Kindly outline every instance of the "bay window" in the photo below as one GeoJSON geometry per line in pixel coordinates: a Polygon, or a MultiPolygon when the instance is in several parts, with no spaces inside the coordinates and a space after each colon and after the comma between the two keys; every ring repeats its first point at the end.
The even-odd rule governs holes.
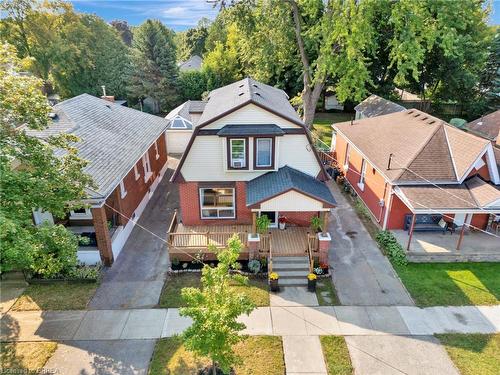
{"type": "Polygon", "coordinates": [[[203,219],[224,219],[235,218],[235,193],[234,188],[199,188],[201,217],[203,219]]]}

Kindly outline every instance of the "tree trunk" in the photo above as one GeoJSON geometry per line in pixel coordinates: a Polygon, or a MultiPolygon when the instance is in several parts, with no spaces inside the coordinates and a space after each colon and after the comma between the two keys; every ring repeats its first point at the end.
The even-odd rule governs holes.
{"type": "Polygon", "coordinates": [[[305,85],[302,95],[303,107],[303,120],[307,128],[311,129],[315,115],[316,107],[320,96],[323,90],[324,82],[316,82],[312,88],[308,85],[305,85]]]}
{"type": "Polygon", "coordinates": [[[213,375],[217,375],[216,364],[216,363],[213,359],[212,362],[212,373],[213,375]]]}

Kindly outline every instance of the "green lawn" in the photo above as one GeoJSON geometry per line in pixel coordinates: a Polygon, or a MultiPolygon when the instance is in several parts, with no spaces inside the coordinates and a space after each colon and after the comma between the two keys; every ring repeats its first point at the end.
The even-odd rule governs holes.
{"type": "Polygon", "coordinates": [[[329,146],[331,144],[332,130],[331,125],[334,123],[349,121],[353,118],[354,114],[341,112],[335,113],[317,113],[313,122],[313,129],[318,135],[321,140],[329,146]]]}
{"type": "Polygon", "coordinates": [[[4,343],[0,346],[1,360],[0,372],[7,374],[37,374],[41,368],[45,365],[47,361],[54,353],[57,347],[57,343],[53,342],[19,342],[15,343],[4,343]]]}
{"type": "Polygon", "coordinates": [[[43,284],[33,284],[29,286],[18,299],[12,307],[12,311],[45,310],[76,310],[85,309],[88,303],[93,296],[98,286],[98,283],[63,283],[43,284]]]}
{"type": "Polygon", "coordinates": [[[319,305],[322,306],[340,305],[331,277],[326,278],[318,278],[316,286],[316,294],[318,301],[319,305]]]}
{"type": "MultiPolygon", "coordinates": [[[[241,359],[241,363],[235,367],[235,373],[239,375],[255,375],[259,374],[280,375],[285,373],[284,357],[282,345],[281,337],[271,336],[251,336],[235,346],[234,349],[241,359]]],[[[196,374],[201,369],[209,365],[209,360],[206,358],[197,358],[190,352],[185,349],[183,345],[180,337],[163,338],[157,342],[153,356],[150,364],[149,375],[181,375],[196,374]]]]}
{"type": "MultiPolygon", "coordinates": [[[[181,289],[187,287],[200,287],[200,273],[184,273],[182,274],[172,275],[167,279],[160,297],[159,305],[164,308],[181,307],[184,305],[181,295],[181,289]]],[[[239,291],[246,293],[256,306],[269,306],[269,292],[267,280],[266,278],[249,278],[249,285],[245,286],[235,285],[234,288],[239,291]]]]}
{"type": "Polygon", "coordinates": [[[500,263],[434,263],[418,264],[414,263],[406,266],[393,265],[401,279],[418,306],[451,305],[499,305],[500,293],[500,263]]]}
{"type": "Polygon", "coordinates": [[[320,340],[327,369],[329,375],[349,375],[354,373],[351,362],[350,357],[345,339],[341,336],[320,336],[320,340]]]}
{"type": "Polygon", "coordinates": [[[445,347],[453,362],[460,371],[462,375],[495,375],[499,373],[500,365],[500,334],[489,335],[485,334],[442,334],[436,335],[441,342],[445,347]]]}

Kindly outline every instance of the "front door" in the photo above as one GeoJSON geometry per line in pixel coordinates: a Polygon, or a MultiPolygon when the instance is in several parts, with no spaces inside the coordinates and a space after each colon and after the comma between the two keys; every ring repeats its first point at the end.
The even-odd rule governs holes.
{"type": "Polygon", "coordinates": [[[266,215],[270,221],[270,228],[276,228],[278,225],[278,212],[272,211],[260,211],[259,216],[266,215]]]}

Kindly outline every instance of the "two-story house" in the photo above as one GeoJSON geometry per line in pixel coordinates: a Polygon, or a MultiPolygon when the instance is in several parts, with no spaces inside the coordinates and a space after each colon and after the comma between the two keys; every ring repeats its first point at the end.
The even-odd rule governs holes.
{"type": "Polygon", "coordinates": [[[324,231],[329,211],[336,205],[335,201],[324,181],[328,178],[312,144],[304,124],[291,105],[285,92],[248,78],[212,91],[209,96],[197,125],[172,180],[178,184],[180,197],[180,213],[170,231],[170,255],[182,258],[185,251],[196,250],[211,243],[221,247],[233,232],[239,233],[247,254],[249,245],[257,246],[261,252],[269,253],[269,245],[275,254],[288,255],[305,255],[308,249],[308,234],[311,239],[310,226],[312,217],[321,216],[324,231]],[[270,237],[261,239],[258,245],[252,244],[256,229],[257,218],[265,214],[270,220],[270,237]],[[278,230],[278,222],[285,223],[286,229],[278,230]]]}

